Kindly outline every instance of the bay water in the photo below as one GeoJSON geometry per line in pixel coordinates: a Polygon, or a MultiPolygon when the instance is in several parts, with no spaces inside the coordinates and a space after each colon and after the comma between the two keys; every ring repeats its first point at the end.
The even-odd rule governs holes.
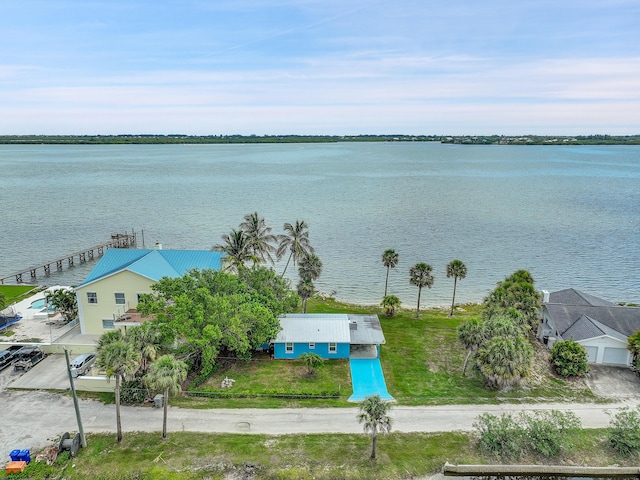
{"type": "MultiPolygon", "coordinates": [[[[433,265],[434,288],[422,291],[422,307],[448,305],[451,300],[453,280],[446,277],[446,264],[460,258],[468,268],[467,277],[458,282],[457,302],[479,302],[503,278],[520,268],[532,272],[538,289],[554,290],[571,287],[611,300],[640,303],[640,146],[487,146],[399,143],[378,143],[182,145],[0,145],[0,276],[107,241],[112,233],[134,230],[149,249],[158,241],[166,249],[208,249],[241,223],[245,214],[257,211],[277,233],[283,233],[283,223],[308,222],[311,242],[325,267],[316,288],[346,302],[377,305],[382,300],[386,271],[381,262],[382,251],[391,247],[399,253],[399,262],[389,275],[389,293],[398,295],[404,306],[415,307],[418,289],[409,283],[409,268],[420,261],[433,265]]],[[[40,269],[38,283],[74,285],[82,281],[96,261],[44,277],[40,269]]],[[[286,257],[273,267],[281,273],[286,257]]],[[[295,270],[290,267],[288,274],[295,285],[295,270]]]]}

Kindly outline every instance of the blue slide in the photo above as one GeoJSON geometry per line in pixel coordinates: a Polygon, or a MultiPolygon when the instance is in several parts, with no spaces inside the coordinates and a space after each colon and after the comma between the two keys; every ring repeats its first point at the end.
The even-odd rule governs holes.
{"type": "Polygon", "coordinates": [[[366,397],[378,394],[383,400],[392,401],[395,399],[388,393],[379,357],[374,359],[350,359],[350,366],[353,390],[353,394],[349,397],[348,401],[353,402],[362,402],[366,397]]]}

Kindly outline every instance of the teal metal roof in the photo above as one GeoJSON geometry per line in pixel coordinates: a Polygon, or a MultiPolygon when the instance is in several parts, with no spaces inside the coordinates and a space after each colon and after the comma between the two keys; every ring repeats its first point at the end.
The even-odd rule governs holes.
{"type": "Polygon", "coordinates": [[[205,250],[146,250],[113,248],[107,250],[87,277],[78,287],[83,286],[122,271],[130,271],[155,281],[159,280],[164,277],[179,277],[192,269],[209,269],[220,270],[223,253],[205,250]]]}

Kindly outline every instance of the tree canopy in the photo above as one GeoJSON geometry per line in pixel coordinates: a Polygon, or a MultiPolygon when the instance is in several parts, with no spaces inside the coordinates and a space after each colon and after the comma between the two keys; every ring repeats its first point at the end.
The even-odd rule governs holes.
{"type": "Polygon", "coordinates": [[[525,270],[518,270],[504,280],[498,283],[496,287],[484,300],[486,316],[490,317],[496,314],[502,314],[506,313],[511,316],[516,320],[521,319],[523,324],[530,330],[534,328],[539,322],[541,294],[535,290],[533,278],[529,272],[525,270]]]}
{"type": "Polygon", "coordinates": [[[279,327],[279,315],[293,311],[298,304],[297,297],[289,289],[288,282],[276,276],[274,271],[265,267],[255,266],[250,269],[241,267],[238,275],[210,270],[194,270],[178,278],[164,278],[152,286],[154,294],[143,298],[137,309],[144,314],[155,314],[158,322],[164,330],[172,332],[181,349],[195,370],[206,376],[212,372],[218,356],[248,359],[256,348],[276,337],[279,327]]]}

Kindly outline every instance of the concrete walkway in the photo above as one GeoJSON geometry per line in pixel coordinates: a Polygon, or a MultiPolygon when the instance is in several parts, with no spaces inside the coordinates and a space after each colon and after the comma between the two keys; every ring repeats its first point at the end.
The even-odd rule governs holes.
{"type": "MultiPolygon", "coordinates": [[[[170,407],[168,417],[168,431],[259,434],[334,433],[362,433],[362,427],[356,420],[358,408],[233,409],[194,410],[170,407]]],[[[8,453],[12,450],[29,448],[36,451],[50,444],[65,431],[73,432],[78,430],[72,399],[68,396],[40,391],[22,391],[6,390],[0,393],[0,403],[3,408],[0,426],[0,443],[8,453]]],[[[585,428],[607,427],[610,419],[606,412],[613,412],[625,406],[637,407],[638,398],[605,405],[591,404],[477,405],[422,407],[392,407],[393,431],[406,432],[470,431],[478,415],[487,412],[497,414],[511,411],[552,409],[573,411],[581,420],[585,428]]],[[[115,432],[115,406],[93,401],[82,400],[80,406],[85,432],[115,432]]],[[[122,407],[122,424],[124,432],[139,431],[162,431],[162,410],[149,407],[122,407]]]]}

